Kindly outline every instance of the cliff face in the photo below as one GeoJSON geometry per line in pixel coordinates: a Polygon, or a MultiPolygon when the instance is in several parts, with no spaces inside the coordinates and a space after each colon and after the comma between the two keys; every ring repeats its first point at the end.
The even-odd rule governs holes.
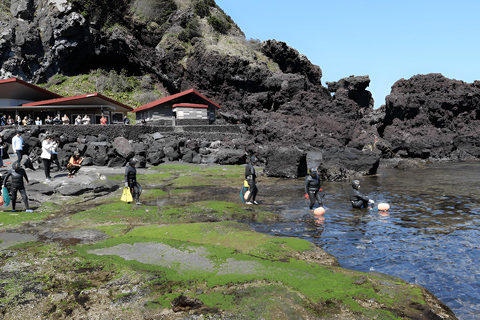
{"type": "Polygon", "coordinates": [[[439,74],[430,74],[428,75],[417,75],[407,80],[403,79],[396,82],[392,88],[391,94],[386,98],[385,116],[380,131],[384,139],[390,142],[392,150],[404,156],[436,160],[476,160],[480,158],[480,100],[480,82],[470,84],[460,81],[448,79],[439,74]]]}
{"type": "Polygon", "coordinates": [[[131,75],[151,74],[169,95],[194,87],[223,106],[220,113],[226,122],[246,124],[249,135],[244,146],[247,152],[266,156],[265,146],[294,145],[304,151],[328,146],[338,148],[352,147],[360,149],[367,143],[372,142],[376,129],[365,116],[371,114],[373,103],[371,95],[366,89],[370,81],[368,77],[351,77],[323,86],[321,82],[322,70],[294,49],[282,42],[271,40],[261,43],[253,40],[247,41],[238,26],[211,0],[113,1],[59,0],[12,0],[9,12],[1,12],[0,43],[0,78],[15,76],[36,83],[43,83],[55,74],[71,75],[86,74],[95,68],[125,70],[131,75]]]}

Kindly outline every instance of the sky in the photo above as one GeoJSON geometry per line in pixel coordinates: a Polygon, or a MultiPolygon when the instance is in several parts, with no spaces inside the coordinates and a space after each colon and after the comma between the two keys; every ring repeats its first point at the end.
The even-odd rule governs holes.
{"type": "Polygon", "coordinates": [[[410,78],[418,74],[441,73],[446,77],[471,83],[476,80],[480,80],[480,0],[474,0],[345,0],[341,1],[331,0],[216,0],[217,5],[238,24],[248,39],[258,39],[262,41],[272,39],[285,42],[322,69],[322,83],[325,87],[327,81],[335,81],[352,75],[359,76],[369,75],[371,81],[367,90],[371,91],[375,102],[375,109],[385,104],[385,97],[391,92],[391,87],[397,80],[410,78]]]}

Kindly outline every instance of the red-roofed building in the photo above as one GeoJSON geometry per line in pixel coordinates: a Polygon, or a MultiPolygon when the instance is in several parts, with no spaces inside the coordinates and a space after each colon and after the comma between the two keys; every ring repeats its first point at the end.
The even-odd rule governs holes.
{"type": "Polygon", "coordinates": [[[219,105],[202,95],[194,89],[191,89],[186,91],[156,100],[133,110],[136,115],[137,124],[144,120],[148,123],[162,123],[160,124],[170,123],[174,125],[210,124],[215,121],[216,112],[220,107],[219,105]]]}
{"type": "Polygon", "coordinates": [[[87,114],[90,118],[92,123],[99,124],[102,115],[106,117],[109,123],[123,123],[123,119],[133,108],[97,93],[88,94],[72,97],[64,97],[37,86],[15,78],[0,80],[0,113],[4,115],[13,117],[18,114],[22,119],[29,114],[34,121],[38,117],[44,124],[47,117],[53,118],[58,115],[61,117],[66,114],[69,118],[71,124],[74,124],[75,118],[80,115],[83,118],[87,114]]]}

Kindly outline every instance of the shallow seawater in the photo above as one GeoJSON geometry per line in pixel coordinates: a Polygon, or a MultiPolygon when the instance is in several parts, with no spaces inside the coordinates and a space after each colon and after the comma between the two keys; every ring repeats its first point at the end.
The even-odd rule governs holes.
{"type": "MultiPolygon", "coordinates": [[[[302,190],[303,180],[295,180],[284,184],[284,188],[291,188],[291,194],[299,194],[293,201],[279,205],[279,212],[289,222],[253,226],[258,231],[280,236],[298,237],[311,241],[336,257],[342,267],[364,272],[374,271],[396,276],[409,282],[418,284],[428,289],[453,310],[457,317],[463,320],[480,319],[480,204],[478,200],[480,195],[480,163],[454,163],[429,165],[425,168],[406,171],[391,169],[380,170],[378,175],[361,178],[361,191],[377,202],[387,202],[392,206],[388,213],[351,208],[348,198],[351,183],[322,183],[327,195],[324,200],[326,211],[324,216],[316,218],[309,214],[302,190]]],[[[260,182],[258,200],[263,196],[260,182]]]]}

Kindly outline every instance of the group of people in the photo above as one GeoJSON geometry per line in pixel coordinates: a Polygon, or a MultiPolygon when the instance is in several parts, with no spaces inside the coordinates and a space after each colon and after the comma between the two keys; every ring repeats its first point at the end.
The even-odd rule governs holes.
{"type": "MultiPolygon", "coordinates": [[[[53,181],[50,174],[52,162],[57,165],[57,171],[60,171],[61,169],[58,158],[58,153],[57,149],[58,147],[58,143],[52,135],[48,135],[42,142],[42,151],[41,156],[43,163],[44,171],[47,182],[53,181]]],[[[70,158],[65,168],[68,170],[68,178],[73,178],[80,168],[84,158],[80,158],[80,153],[76,150],[70,158]]]]}
{"type": "MultiPolygon", "coordinates": [[[[305,198],[310,200],[309,207],[311,211],[316,203],[321,207],[323,206],[323,198],[325,195],[321,186],[320,179],[317,168],[311,168],[310,173],[305,180],[305,198]]],[[[360,187],[360,180],[352,180],[352,188],[350,192],[350,202],[353,208],[371,208],[374,202],[373,200],[369,199],[369,197],[363,194],[359,191],[360,187]]]]}
{"type": "MultiPolygon", "coordinates": [[[[16,161],[12,163],[12,167],[3,178],[2,191],[8,185],[10,186],[9,191],[11,195],[12,210],[15,211],[16,207],[17,192],[20,192],[22,198],[26,208],[26,212],[33,212],[30,208],[28,202],[28,198],[26,194],[24,181],[24,179],[27,185],[29,181],[27,175],[21,164],[23,155],[23,150],[25,146],[23,138],[22,137],[23,131],[20,127],[12,139],[12,148],[16,155],[16,161]],[[10,178],[11,182],[7,183],[10,178]]],[[[57,171],[61,171],[61,168],[58,157],[58,143],[52,135],[47,135],[42,142],[42,151],[41,156],[43,163],[45,177],[47,182],[53,181],[50,174],[52,165],[53,162],[57,167],[57,171]]],[[[68,171],[68,177],[73,178],[75,174],[79,171],[82,165],[83,158],[81,158],[79,152],[75,151],[73,155],[69,159],[66,168],[68,171]]],[[[0,150],[2,157],[0,157],[0,163],[1,167],[5,167],[3,164],[3,157],[6,147],[2,136],[0,133],[0,150]]]]}
{"type": "MultiPolygon", "coordinates": [[[[70,119],[67,114],[60,116],[60,113],[53,117],[48,114],[43,121],[39,116],[34,119],[29,115],[23,117],[23,119],[18,115],[12,117],[11,115],[6,116],[2,114],[0,117],[0,126],[17,125],[17,126],[34,125],[61,125],[59,124],[67,125],[71,124],[70,119]]],[[[74,125],[88,125],[92,123],[91,117],[87,114],[82,117],[81,115],[77,115],[74,120],[74,125]]],[[[100,120],[100,124],[105,125],[109,123],[108,118],[102,114],[100,120]]],[[[130,119],[125,115],[122,121],[126,125],[130,124],[130,119]]]]}
{"type": "MultiPolygon", "coordinates": [[[[304,186],[305,193],[304,195],[307,200],[309,200],[309,208],[311,211],[317,202],[320,207],[323,207],[323,197],[326,195],[321,186],[320,177],[317,168],[311,168],[309,174],[305,179],[304,186]]],[[[256,174],[254,166],[256,161],[255,157],[253,156],[245,168],[245,180],[247,181],[249,193],[245,200],[245,204],[250,205],[254,204],[258,205],[256,198],[258,191],[256,184],[256,174]]],[[[353,208],[371,208],[374,202],[368,196],[364,195],[359,191],[360,187],[360,180],[352,180],[352,189],[350,193],[350,202],[353,208]]]]}

